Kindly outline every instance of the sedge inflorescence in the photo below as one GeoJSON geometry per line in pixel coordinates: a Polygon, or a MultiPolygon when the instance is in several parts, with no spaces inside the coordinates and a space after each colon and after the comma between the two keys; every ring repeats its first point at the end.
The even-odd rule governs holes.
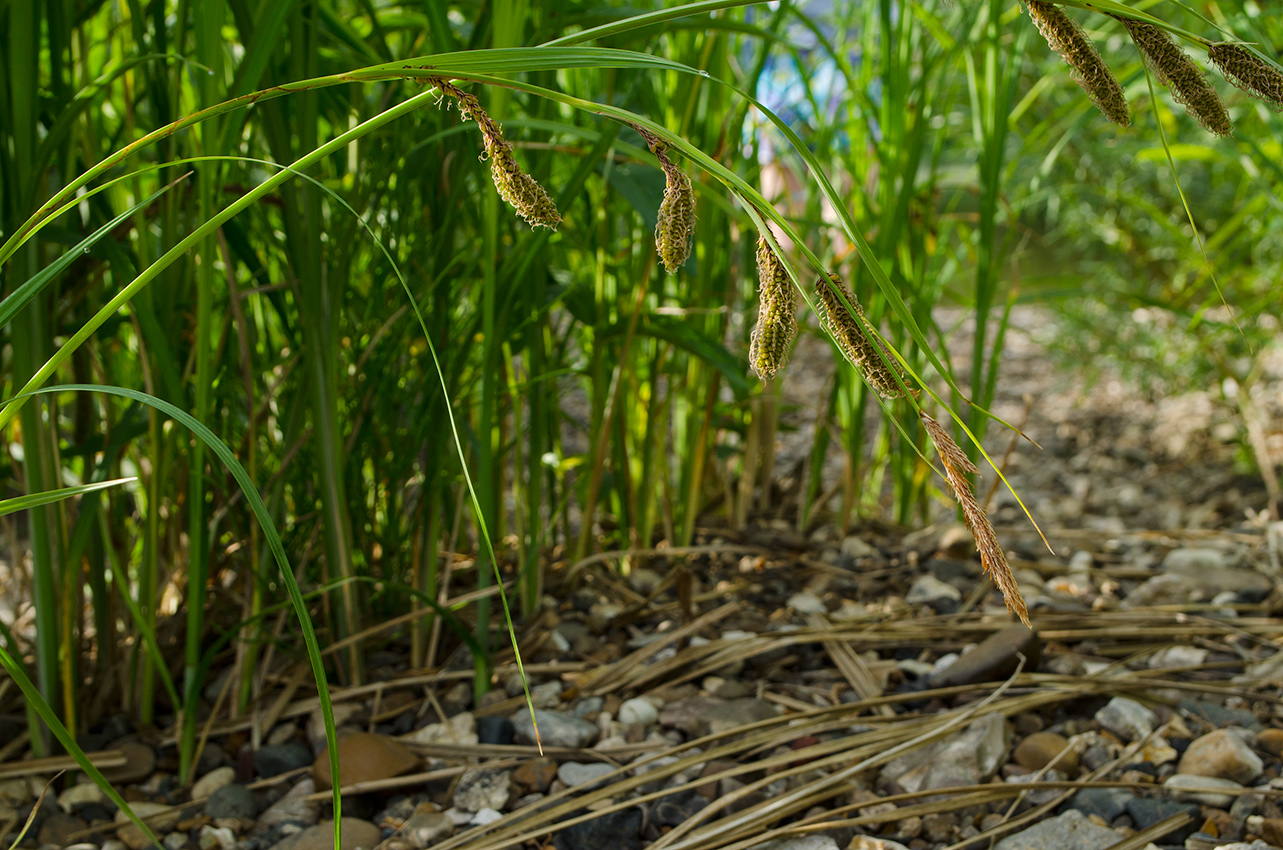
{"type": "Polygon", "coordinates": [[[754,372],[763,380],[768,380],[781,370],[788,361],[791,344],[797,329],[795,310],[795,290],[783,265],[766,236],[759,235],[756,257],[759,275],[759,310],[757,322],[750,337],[749,362],[754,372]]]}
{"type": "MultiPolygon", "coordinates": [[[[860,372],[866,383],[885,399],[905,396],[908,378],[889,349],[870,326],[859,303],[838,274],[830,273],[817,281],[816,288],[821,319],[844,355],[860,372]]],[[[908,393],[916,398],[921,394],[919,390],[909,388],[908,393]]]]}
{"type": "Polygon", "coordinates": [[[1130,126],[1130,114],[1127,102],[1120,84],[1080,26],[1061,7],[1038,0],[1025,0],[1026,9],[1051,48],[1060,54],[1073,71],[1073,76],[1109,121],[1124,127],[1130,126]]]}
{"type": "Polygon", "coordinates": [[[475,122],[481,130],[485,151],[481,159],[488,159],[494,183],[499,194],[531,226],[542,226],[554,229],[563,221],[554,202],[541,185],[521,168],[513,155],[513,146],[503,135],[502,127],[484,110],[475,96],[444,80],[434,78],[433,83],[446,95],[455,100],[461,113],[475,122]]]}
{"type": "Polygon", "coordinates": [[[1171,91],[1175,100],[1184,106],[1187,112],[1196,118],[1205,129],[1224,138],[1232,133],[1232,125],[1227,109],[1196,63],[1161,29],[1147,22],[1120,17],[1150,69],[1164,86],[1171,91]]]}

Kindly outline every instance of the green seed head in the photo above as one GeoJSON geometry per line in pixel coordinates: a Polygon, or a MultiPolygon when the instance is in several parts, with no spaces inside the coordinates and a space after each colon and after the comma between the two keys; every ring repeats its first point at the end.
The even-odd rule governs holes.
{"type": "Polygon", "coordinates": [[[1283,111],[1283,72],[1240,44],[1223,42],[1210,45],[1209,58],[1230,82],[1252,95],[1266,102],[1274,111],[1283,111]]]}
{"type": "Polygon", "coordinates": [[[543,226],[555,229],[562,219],[553,201],[540,184],[521,169],[512,153],[512,145],[504,137],[501,126],[484,110],[475,96],[444,80],[435,78],[434,82],[442,92],[455,100],[462,114],[476,122],[482,133],[485,150],[484,158],[489,158],[492,177],[499,195],[531,226],[543,226]]]}
{"type": "Polygon", "coordinates": [[[1172,93],[1175,100],[1184,106],[1187,112],[1196,118],[1205,129],[1221,137],[1229,136],[1233,129],[1228,112],[1216,91],[1207,81],[1201,69],[1163,30],[1147,22],[1119,17],[1154,74],[1172,93]]]}
{"type": "MultiPolygon", "coordinates": [[[[885,399],[904,397],[907,377],[890,351],[869,325],[859,304],[838,275],[831,273],[817,281],[816,289],[821,318],[844,355],[861,373],[866,383],[885,399]]],[[[909,389],[915,399],[921,393],[918,389],[909,389]]]]}
{"type": "Polygon", "coordinates": [[[782,369],[787,362],[792,341],[796,334],[797,326],[795,314],[795,291],[787,273],[770,243],[764,235],[759,235],[756,255],[759,275],[759,309],[758,320],[751,335],[749,357],[750,365],[763,381],[769,379],[782,369]]]}
{"type": "Polygon", "coordinates": [[[1074,78],[1087,93],[1109,121],[1124,127],[1130,125],[1130,114],[1125,96],[1119,83],[1079,25],[1059,6],[1039,0],[1026,0],[1027,11],[1050,46],[1071,66],[1074,78]]]}
{"type": "Polygon", "coordinates": [[[666,185],[663,199],[659,208],[655,233],[656,248],[667,272],[674,275],[683,267],[690,255],[694,220],[694,198],[691,180],[685,172],[670,162],[661,154],[657,154],[665,171],[666,185]]]}

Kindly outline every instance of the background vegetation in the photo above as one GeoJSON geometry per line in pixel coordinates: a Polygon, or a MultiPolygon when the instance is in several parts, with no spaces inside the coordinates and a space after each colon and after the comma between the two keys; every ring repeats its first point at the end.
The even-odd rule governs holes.
{"type": "MultiPolygon", "coordinates": [[[[480,691],[503,648],[493,577],[510,581],[515,614],[536,607],[546,576],[597,550],[688,545],[699,521],[743,524],[760,509],[781,510],[773,446],[782,421],[778,379],[759,384],[745,360],[756,302],[753,255],[762,216],[777,216],[776,237],[804,289],[815,274],[805,254],[847,279],[875,327],[979,436],[1000,374],[1006,311],[1018,300],[1041,300],[1062,310],[1087,357],[1125,356],[1157,381],[1254,380],[1254,356],[1275,334],[1282,267],[1280,119],[1217,78],[1239,130],[1225,141],[1207,135],[1160,90],[1155,114],[1142,64],[1118,22],[1076,10],[1123,81],[1138,120],[1129,131],[1105,124],[1015,3],[699,4],[662,14],[584,2],[90,2],[0,3],[5,89],[0,105],[4,398],[13,400],[48,361],[38,383],[128,387],[190,414],[233,453],[281,534],[261,525],[233,467],[143,395],[59,390],[7,407],[0,475],[15,494],[136,476],[137,482],[5,518],[9,558],[2,641],[70,731],[84,730],[121,705],[141,722],[181,727],[187,779],[214,671],[220,713],[245,711],[280,658],[302,658],[283,593],[305,591],[331,682],[362,682],[370,654],[395,640],[416,667],[472,663],[480,691]],[[495,195],[477,127],[430,87],[429,76],[455,77],[503,127],[521,165],[552,194],[565,220],[556,231],[529,228],[495,195]],[[696,187],[693,255],[675,276],[657,264],[653,236],[665,175],[627,119],[665,132],[696,187]],[[953,376],[937,305],[960,305],[978,329],[968,365],[953,376]],[[1204,262],[1169,169],[1160,124],[1211,263],[1204,262]],[[798,135],[792,139],[735,91],[754,93],[798,135]],[[66,209],[36,216],[43,203],[75,184],[66,209]],[[630,53],[579,52],[566,37],[576,40],[630,53]]],[[[855,370],[842,370],[829,391],[810,456],[785,515],[801,529],[876,513],[907,524],[923,518],[936,495],[918,417],[904,400],[879,407],[855,370]],[[831,452],[847,457],[840,486],[827,489],[820,473],[831,452]]],[[[1247,0],[1154,8],[1163,19],[1210,36],[1219,25],[1275,57],[1283,47],[1279,20],[1247,0]]],[[[50,747],[43,723],[31,723],[33,752],[50,747]]]]}

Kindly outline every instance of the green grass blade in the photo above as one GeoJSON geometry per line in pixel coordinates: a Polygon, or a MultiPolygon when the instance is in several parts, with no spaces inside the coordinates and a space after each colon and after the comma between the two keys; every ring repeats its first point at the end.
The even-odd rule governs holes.
{"type": "Polygon", "coordinates": [[[135,476],[107,481],[92,483],[0,500],[0,516],[37,506],[49,504],[79,495],[138,480],[135,476]]]}

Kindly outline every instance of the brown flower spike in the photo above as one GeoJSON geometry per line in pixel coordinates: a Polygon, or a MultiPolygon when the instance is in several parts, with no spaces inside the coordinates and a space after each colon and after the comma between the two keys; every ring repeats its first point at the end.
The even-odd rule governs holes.
{"type": "Polygon", "coordinates": [[[759,274],[759,315],[750,339],[749,361],[751,367],[761,380],[769,380],[787,364],[791,343],[796,333],[795,292],[787,273],[771,245],[764,235],[759,235],[756,255],[759,274]]]}
{"type": "MultiPolygon", "coordinates": [[[[830,273],[825,277],[821,277],[816,284],[820,317],[845,356],[861,373],[865,381],[882,397],[890,399],[904,396],[908,379],[887,347],[870,328],[860,305],[838,275],[830,273]],[[853,313],[847,309],[848,303],[853,313]]],[[[910,389],[910,394],[917,398],[920,394],[920,390],[910,389]]]]}
{"type": "Polygon", "coordinates": [[[1088,94],[1109,121],[1124,127],[1131,125],[1127,101],[1120,84],[1080,26],[1059,6],[1039,0],[1026,0],[1026,10],[1048,43],[1073,68],[1073,77],[1088,94]]]}
{"type": "Polygon", "coordinates": [[[1241,44],[1222,42],[1213,44],[1209,48],[1209,58],[1230,82],[1252,95],[1267,102],[1276,111],[1283,111],[1283,72],[1265,61],[1241,44]]]}
{"type": "Polygon", "coordinates": [[[1216,91],[1207,81],[1201,69],[1163,30],[1147,22],[1118,17],[1129,32],[1135,44],[1145,58],[1147,65],[1163,85],[1171,91],[1175,99],[1210,132],[1221,137],[1229,136],[1233,129],[1228,112],[1216,91]]]}
{"type": "Polygon", "coordinates": [[[1008,610],[1016,615],[1026,626],[1030,625],[1027,609],[1011,568],[990,521],[977,499],[966,476],[969,472],[974,475],[978,470],[944,428],[926,413],[921,413],[921,420],[936,446],[949,484],[963,511],[964,521],[975,538],[984,569],[1002,593],[1008,610]]]}
{"type": "Polygon", "coordinates": [[[476,97],[444,80],[436,79],[432,81],[445,94],[456,100],[461,113],[475,121],[482,132],[485,152],[482,158],[489,159],[493,181],[499,194],[531,226],[544,226],[555,230],[562,220],[554,203],[540,184],[522,170],[512,154],[513,145],[505,139],[500,125],[484,111],[476,97]]]}

